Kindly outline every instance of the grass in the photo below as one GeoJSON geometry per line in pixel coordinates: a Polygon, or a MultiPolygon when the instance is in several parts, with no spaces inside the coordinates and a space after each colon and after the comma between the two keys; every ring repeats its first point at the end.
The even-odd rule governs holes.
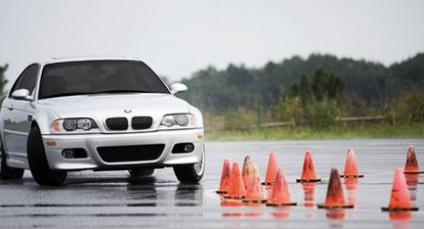
{"type": "Polygon", "coordinates": [[[400,125],[380,124],[371,124],[356,126],[337,126],[322,130],[315,130],[309,127],[285,128],[278,128],[256,129],[245,131],[206,131],[206,139],[210,141],[218,141],[259,140],[291,140],[314,139],[336,139],[359,138],[424,138],[424,123],[415,123],[407,125],[405,124],[400,125]]]}

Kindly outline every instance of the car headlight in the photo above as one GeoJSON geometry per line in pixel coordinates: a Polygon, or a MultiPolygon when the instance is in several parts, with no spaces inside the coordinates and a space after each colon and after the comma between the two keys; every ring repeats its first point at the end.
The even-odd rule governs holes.
{"type": "Polygon", "coordinates": [[[83,131],[89,131],[93,129],[98,129],[98,127],[94,120],[90,118],[68,118],[64,119],[58,119],[52,122],[51,127],[51,131],[54,133],[65,133],[83,131]]]}
{"type": "Polygon", "coordinates": [[[192,114],[168,114],[170,115],[165,115],[162,119],[160,125],[160,129],[165,129],[174,128],[178,129],[179,128],[192,128],[197,127],[197,122],[196,117],[192,114]]]}

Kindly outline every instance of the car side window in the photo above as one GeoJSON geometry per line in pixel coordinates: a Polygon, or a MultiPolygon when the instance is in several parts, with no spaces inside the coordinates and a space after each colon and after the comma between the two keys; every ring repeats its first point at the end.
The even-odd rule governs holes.
{"type": "Polygon", "coordinates": [[[39,67],[37,64],[33,64],[29,66],[20,74],[20,75],[13,86],[11,90],[10,95],[16,90],[21,89],[26,89],[30,91],[30,94],[32,94],[36,84],[38,69],[39,71],[39,67]]]}

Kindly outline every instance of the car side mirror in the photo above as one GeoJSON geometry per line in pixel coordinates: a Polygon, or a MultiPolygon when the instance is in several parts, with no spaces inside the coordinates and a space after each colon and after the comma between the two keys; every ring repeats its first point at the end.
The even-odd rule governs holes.
{"type": "Polygon", "coordinates": [[[176,94],[180,92],[187,91],[188,89],[186,85],[182,83],[174,83],[170,86],[171,88],[171,92],[172,94],[176,94]]]}
{"type": "Polygon", "coordinates": [[[19,90],[15,90],[12,94],[11,97],[15,99],[23,100],[27,100],[31,101],[32,99],[32,97],[30,95],[30,91],[27,89],[17,89],[19,90]]]}

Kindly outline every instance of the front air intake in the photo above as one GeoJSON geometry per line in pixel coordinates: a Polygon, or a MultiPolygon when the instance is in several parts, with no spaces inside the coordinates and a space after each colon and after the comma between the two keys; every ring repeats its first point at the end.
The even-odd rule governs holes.
{"type": "Polygon", "coordinates": [[[161,155],[165,147],[165,144],[153,144],[151,145],[143,145],[121,146],[116,146],[98,147],[97,150],[99,154],[103,161],[108,162],[122,162],[141,161],[145,161],[154,160],[158,159],[161,155]]]}

